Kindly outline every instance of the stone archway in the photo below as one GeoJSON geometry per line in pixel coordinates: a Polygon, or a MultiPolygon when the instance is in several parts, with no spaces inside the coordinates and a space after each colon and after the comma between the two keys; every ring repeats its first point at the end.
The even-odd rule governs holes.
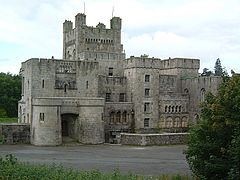
{"type": "Polygon", "coordinates": [[[61,130],[62,134],[63,142],[72,141],[77,141],[78,139],[79,132],[78,128],[79,122],[78,118],[78,114],[65,113],[67,114],[61,114],[61,130]]]}

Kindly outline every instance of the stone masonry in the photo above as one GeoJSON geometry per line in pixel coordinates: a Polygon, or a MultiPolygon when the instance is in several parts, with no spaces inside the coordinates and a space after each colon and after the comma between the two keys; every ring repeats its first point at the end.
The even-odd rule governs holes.
{"type": "Polygon", "coordinates": [[[137,57],[132,56],[126,59],[121,39],[122,19],[114,16],[110,21],[110,29],[101,22],[95,27],[86,25],[86,15],[80,13],[75,16],[75,27],[71,21],[66,20],[63,24],[63,59],[44,59],[33,58],[23,62],[20,72],[22,79],[22,97],[19,103],[19,123],[25,123],[30,124],[31,143],[37,145],[60,145],[66,137],[85,144],[96,144],[106,142],[115,143],[121,133],[149,133],[172,132],[187,132],[188,125],[197,121],[200,112],[199,103],[204,100],[206,92],[216,92],[221,79],[220,77],[200,77],[198,72],[200,64],[200,59],[176,58],[162,59],[145,56],[137,57]]]}

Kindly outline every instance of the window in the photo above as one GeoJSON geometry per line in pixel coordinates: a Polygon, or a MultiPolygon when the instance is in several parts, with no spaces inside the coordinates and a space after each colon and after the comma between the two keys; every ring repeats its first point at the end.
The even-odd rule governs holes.
{"type": "Polygon", "coordinates": [[[178,106],[175,107],[175,112],[178,112],[178,106]]]}
{"type": "Polygon", "coordinates": [[[67,88],[67,84],[64,84],[64,91],[66,94],[67,88]]]}
{"type": "Polygon", "coordinates": [[[150,110],[150,104],[151,103],[147,102],[145,103],[144,104],[144,112],[149,112],[150,110]]]}
{"type": "Polygon", "coordinates": [[[182,112],[182,106],[179,106],[179,112],[182,112]]]}
{"type": "Polygon", "coordinates": [[[205,101],[205,89],[203,88],[202,87],[200,97],[200,101],[203,102],[205,101]]]}
{"type": "Polygon", "coordinates": [[[149,127],[149,118],[145,118],[144,121],[144,127],[149,127]]]}
{"type": "Polygon", "coordinates": [[[165,113],[169,112],[168,111],[168,106],[165,106],[165,113]]]}
{"type": "Polygon", "coordinates": [[[120,93],[119,98],[119,102],[125,102],[125,93],[120,93]]]}
{"type": "Polygon", "coordinates": [[[150,75],[145,75],[145,82],[150,82],[150,75]]]}
{"type": "Polygon", "coordinates": [[[113,76],[113,68],[111,67],[109,67],[109,76],[113,76]]]}
{"type": "Polygon", "coordinates": [[[114,122],[114,114],[116,113],[112,112],[110,114],[110,124],[113,124],[114,122]]]}
{"type": "Polygon", "coordinates": [[[122,122],[125,123],[127,122],[127,112],[125,110],[122,115],[122,122]]]}
{"type": "Polygon", "coordinates": [[[106,102],[111,102],[111,93],[106,93],[106,100],[105,98],[106,102]]]}
{"type": "Polygon", "coordinates": [[[121,115],[120,111],[119,110],[116,114],[116,123],[120,123],[121,115]]]}
{"type": "Polygon", "coordinates": [[[42,81],[42,87],[43,89],[45,85],[44,82],[44,78],[42,81]]]}
{"type": "Polygon", "coordinates": [[[86,89],[88,89],[89,85],[87,80],[86,83],[86,89]]]}
{"type": "Polygon", "coordinates": [[[147,88],[145,90],[145,97],[149,97],[150,95],[150,90],[151,89],[147,88]]]}
{"type": "Polygon", "coordinates": [[[171,106],[168,107],[168,111],[170,114],[171,110],[171,106]]]}
{"type": "Polygon", "coordinates": [[[44,122],[44,113],[40,113],[39,117],[39,121],[42,122],[44,122]]]}

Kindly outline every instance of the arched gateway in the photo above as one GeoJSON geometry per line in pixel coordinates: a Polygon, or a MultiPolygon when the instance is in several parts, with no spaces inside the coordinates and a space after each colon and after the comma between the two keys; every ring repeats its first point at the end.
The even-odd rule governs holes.
{"type": "Polygon", "coordinates": [[[70,138],[76,141],[81,143],[92,144],[98,144],[104,142],[104,125],[102,119],[104,100],[103,98],[39,98],[35,98],[33,101],[33,113],[31,131],[31,143],[35,145],[60,145],[66,138],[70,138]]]}

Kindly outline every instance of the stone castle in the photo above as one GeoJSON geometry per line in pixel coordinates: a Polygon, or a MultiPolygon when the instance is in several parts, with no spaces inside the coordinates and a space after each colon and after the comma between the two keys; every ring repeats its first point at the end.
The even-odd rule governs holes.
{"type": "Polygon", "coordinates": [[[66,20],[63,24],[63,59],[41,59],[36,58],[30,59],[22,63],[20,74],[22,77],[22,97],[19,103],[19,123],[29,123],[31,128],[31,143],[37,145],[58,145],[62,143],[65,136],[82,143],[91,144],[96,144],[106,142],[114,143],[121,132],[144,133],[177,132],[182,132],[186,131],[189,124],[198,120],[200,110],[199,105],[204,99],[206,91],[216,92],[221,79],[218,77],[200,77],[198,72],[200,64],[200,59],[177,58],[161,59],[146,56],[125,58],[125,54],[121,42],[121,29],[122,23],[120,17],[113,17],[110,21],[110,28],[108,29],[103,23],[99,23],[96,27],[86,26],[86,15],[80,13],[75,16],[75,28],[72,22],[66,20]]]}

